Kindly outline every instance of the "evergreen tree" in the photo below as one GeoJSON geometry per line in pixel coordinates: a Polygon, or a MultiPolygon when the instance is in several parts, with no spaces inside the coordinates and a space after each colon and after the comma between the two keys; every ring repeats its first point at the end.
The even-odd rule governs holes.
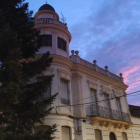
{"type": "Polygon", "coordinates": [[[51,128],[44,132],[38,132],[38,134],[33,134],[33,129],[36,123],[40,123],[43,118],[50,113],[51,109],[47,110],[46,109],[53,101],[55,99],[56,95],[55,95],[49,99],[42,100],[45,92],[47,91],[48,87],[51,83],[53,76],[49,76],[45,77],[43,81],[37,82],[30,82],[31,79],[46,70],[51,65],[52,59],[49,55],[49,53],[44,54],[38,58],[36,58],[35,54],[39,48],[38,41],[39,32],[34,28],[34,24],[32,16],[32,11],[28,11],[28,3],[25,3],[24,0],[5,0],[0,2],[0,20],[1,18],[0,25],[0,60],[1,64],[0,71],[0,140],[52,140],[51,134],[55,131],[55,126],[51,127],[51,128]]]}

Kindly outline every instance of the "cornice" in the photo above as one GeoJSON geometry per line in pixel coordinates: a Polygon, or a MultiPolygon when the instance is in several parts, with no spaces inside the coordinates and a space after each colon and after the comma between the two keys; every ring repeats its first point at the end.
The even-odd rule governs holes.
{"type": "Polygon", "coordinates": [[[55,65],[61,66],[64,67],[70,71],[71,71],[72,67],[73,67],[73,63],[74,62],[70,61],[71,60],[67,58],[59,55],[51,55],[49,56],[53,57],[53,61],[52,64],[55,65]]]}
{"type": "Polygon", "coordinates": [[[56,29],[65,33],[68,37],[69,42],[70,42],[72,37],[71,36],[70,31],[69,33],[68,29],[66,29],[58,25],[54,24],[38,24],[34,26],[34,28],[39,29],[44,29],[49,28],[47,29],[52,29],[56,30],[56,29]]]}
{"type": "Polygon", "coordinates": [[[96,78],[98,80],[100,80],[100,82],[106,83],[110,85],[113,85],[115,87],[119,87],[124,90],[126,90],[128,86],[126,86],[126,85],[115,80],[111,78],[97,72],[90,69],[79,64],[75,64],[74,63],[73,68],[74,71],[78,71],[87,75],[87,76],[95,79],[96,78]]]}
{"type": "Polygon", "coordinates": [[[70,76],[71,78],[72,74],[69,72],[61,69],[57,69],[59,73],[63,73],[70,76]]]}

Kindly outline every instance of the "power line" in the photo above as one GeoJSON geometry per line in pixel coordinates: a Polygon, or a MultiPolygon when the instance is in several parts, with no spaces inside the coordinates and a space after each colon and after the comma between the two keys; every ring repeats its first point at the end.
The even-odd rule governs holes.
{"type": "MultiPolygon", "coordinates": [[[[111,99],[100,100],[95,102],[91,102],[87,103],[79,104],[67,105],[70,106],[76,106],[85,105],[92,104],[104,101],[113,100],[115,98],[111,98],[111,99]]],[[[117,96],[120,97],[120,98],[124,96],[128,96],[132,94],[134,94],[140,92],[140,90],[136,91],[125,95],[117,96]]],[[[64,106],[56,106],[59,107],[66,107],[64,106]]]]}
{"type": "MultiPolygon", "coordinates": [[[[84,100],[95,96],[90,96],[85,98],[72,102],[73,103],[84,100]]],[[[137,82],[140,81],[139,79],[138,81],[134,81],[134,82],[127,84],[129,85],[137,82]]],[[[116,89],[123,87],[122,86],[118,87],[113,89],[116,89]]],[[[99,93],[95,95],[97,95],[97,96],[101,94],[99,93]]],[[[111,91],[110,89],[109,91],[111,91]]],[[[136,96],[135,94],[134,96],[136,96]]]]}

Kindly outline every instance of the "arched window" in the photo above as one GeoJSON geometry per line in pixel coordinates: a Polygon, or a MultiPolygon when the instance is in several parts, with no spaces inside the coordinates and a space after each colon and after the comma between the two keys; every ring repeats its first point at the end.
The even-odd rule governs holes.
{"type": "Polygon", "coordinates": [[[61,139],[64,140],[71,140],[71,131],[70,127],[64,126],[62,126],[61,129],[61,139]]]}
{"type": "Polygon", "coordinates": [[[122,133],[122,140],[129,140],[127,138],[127,134],[123,132],[122,133]]]}
{"type": "Polygon", "coordinates": [[[99,130],[95,129],[95,140],[102,140],[102,137],[101,130],[99,130]]]}
{"type": "Polygon", "coordinates": [[[116,137],[114,133],[112,131],[110,134],[110,140],[116,140],[116,137]]]}
{"type": "Polygon", "coordinates": [[[49,127],[51,126],[44,125],[40,125],[42,126],[38,126],[34,128],[34,134],[36,134],[40,131],[44,132],[42,131],[46,131],[51,128],[49,127]]]}

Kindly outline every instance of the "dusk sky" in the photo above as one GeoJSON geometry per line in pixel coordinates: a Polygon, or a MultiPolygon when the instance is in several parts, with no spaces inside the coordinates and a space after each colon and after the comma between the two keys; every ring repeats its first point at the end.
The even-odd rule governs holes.
{"type": "MultiPolygon", "coordinates": [[[[97,60],[97,64],[101,67],[108,66],[110,71],[116,74],[123,73],[124,80],[127,85],[129,84],[129,88],[128,87],[127,93],[129,93],[140,90],[140,30],[140,4],[139,0],[85,0],[48,0],[48,4],[52,5],[57,13],[61,16],[61,11],[66,18],[66,21],[68,25],[69,30],[72,35],[72,40],[70,46],[70,50],[78,50],[81,57],[88,61],[93,62],[93,60],[97,60]],[[136,83],[130,84],[132,82],[136,83]]],[[[29,3],[29,9],[34,11],[34,15],[38,11],[39,7],[47,2],[44,0],[27,0],[29,3]]],[[[138,105],[140,106],[140,91],[139,93],[128,96],[128,100],[129,104],[138,105]]]]}

